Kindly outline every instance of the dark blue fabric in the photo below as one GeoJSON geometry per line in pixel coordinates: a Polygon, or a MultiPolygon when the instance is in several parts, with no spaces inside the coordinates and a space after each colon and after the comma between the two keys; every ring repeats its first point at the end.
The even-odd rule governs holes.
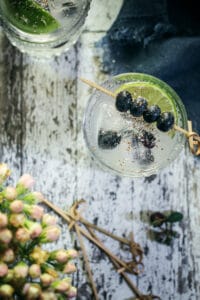
{"type": "Polygon", "coordinates": [[[104,61],[104,71],[113,74],[118,74],[124,72],[141,72],[150,74],[158,77],[166,82],[176,90],[185,105],[188,114],[188,118],[192,120],[196,131],[200,132],[200,98],[199,94],[200,80],[200,14],[196,1],[190,0],[126,0],[116,21],[108,32],[103,44],[105,50],[104,61]]]}

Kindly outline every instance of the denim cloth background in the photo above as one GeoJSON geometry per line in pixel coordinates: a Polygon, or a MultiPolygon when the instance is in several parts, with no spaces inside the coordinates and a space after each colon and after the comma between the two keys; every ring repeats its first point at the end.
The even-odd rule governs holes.
{"type": "Polygon", "coordinates": [[[190,0],[125,0],[119,16],[107,34],[103,42],[103,46],[105,51],[104,58],[104,71],[113,74],[118,74],[124,72],[144,72],[158,77],[168,83],[178,93],[185,105],[188,114],[188,118],[193,121],[193,129],[200,132],[200,69],[200,14],[198,6],[198,1],[190,0]]]}

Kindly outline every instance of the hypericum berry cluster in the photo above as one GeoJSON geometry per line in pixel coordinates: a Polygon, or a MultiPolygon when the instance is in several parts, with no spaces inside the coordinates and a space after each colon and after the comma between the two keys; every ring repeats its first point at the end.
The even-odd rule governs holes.
{"type": "Polygon", "coordinates": [[[119,93],[118,93],[116,97],[116,107],[118,111],[122,112],[126,112],[130,111],[131,112],[129,113],[135,117],[139,117],[143,116],[144,121],[148,122],[146,123],[151,123],[156,122],[157,126],[158,129],[164,132],[168,131],[173,127],[174,123],[174,115],[170,112],[161,112],[161,110],[159,106],[158,105],[154,105],[148,106],[148,101],[144,98],[140,96],[139,95],[136,99],[132,99],[132,95],[127,91],[123,91],[119,93]]]}
{"type": "Polygon", "coordinates": [[[0,299],[24,299],[31,300],[35,299],[40,300],[62,300],[72,298],[76,296],[76,288],[71,285],[71,281],[69,277],[65,277],[64,274],[69,274],[76,271],[76,267],[72,261],[77,255],[76,250],[72,249],[66,250],[64,249],[52,251],[42,250],[42,244],[54,242],[59,238],[60,230],[56,224],[57,220],[54,216],[44,213],[43,207],[37,204],[44,199],[42,194],[38,192],[30,192],[34,182],[33,178],[28,174],[23,175],[19,180],[16,187],[4,186],[4,182],[11,173],[6,164],[0,164],[0,299]]]}

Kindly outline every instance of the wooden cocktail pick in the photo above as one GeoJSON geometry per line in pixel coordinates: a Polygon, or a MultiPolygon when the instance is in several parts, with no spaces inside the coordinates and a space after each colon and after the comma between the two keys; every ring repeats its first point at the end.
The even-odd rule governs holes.
{"type": "MultiPolygon", "coordinates": [[[[180,127],[177,125],[176,124],[173,126],[174,130],[178,131],[185,135],[188,140],[189,144],[190,151],[195,155],[197,156],[200,155],[200,137],[197,133],[192,130],[192,122],[190,121],[188,121],[188,130],[185,129],[180,127]]],[[[84,78],[80,78],[81,81],[94,88],[114,98],[116,98],[116,94],[112,92],[97,84],[96,83],[84,78]]]]}

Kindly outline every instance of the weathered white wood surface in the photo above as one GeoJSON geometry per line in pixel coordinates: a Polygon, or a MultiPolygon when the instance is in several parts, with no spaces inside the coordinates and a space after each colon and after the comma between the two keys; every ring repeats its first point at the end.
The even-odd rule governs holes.
{"type": "MultiPolygon", "coordinates": [[[[8,163],[12,169],[14,181],[22,172],[30,172],[36,178],[36,189],[42,191],[49,199],[62,208],[66,209],[78,198],[85,198],[88,204],[85,214],[89,221],[93,221],[119,235],[128,234],[133,229],[136,241],[140,243],[145,250],[144,260],[145,270],[139,277],[131,276],[144,293],[152,292],[159,295],[162,300],[200,300],[200,186],[199,182],[200,174],[200,161],[194,158],[187,150],[182,152],[177,160],[155,177],[148,179],[131,179],[114,176],[103,171],[91,160],[84,143],[82,132],[82,119],[85,106],[92,90],[80,82],[77,77],[82,76],[101,83],[108,76],[101,72],[101,66],[103,50],[95,45],[102,38],[116,16],[122,1],[109,0],[101,1],[96,0],[87,27],[76,46],[59,58],[46,61],[38,61],[20,53],[12,47],[1,32],[0,43],[0,160],[8,163]],[[172,209],[180,211],[185,215],[182,225],[175,226],[181,235],[171,247],[161,245],[148,239],[149,224],[143,220],[149,211],[163,211],[172,209]]],[[[99,252],[94,246],[87,244],[94,276],[96,280],[100,299],[111,300],[124,300],[134,296],[127,286],[116,273],[106,257],[99,252]]],[[[94,299],[87,283],[87,278],[79,261],[78,271],[74,278],[79,290],[78,300],[94,299]]],[[[58,245],[70,245],[67,227],[63,224],[63,234],[58,245]]],[[[119,255],[120,251],[117,245],[108,239],[104,238],[104,242],[119,255]]]]}

